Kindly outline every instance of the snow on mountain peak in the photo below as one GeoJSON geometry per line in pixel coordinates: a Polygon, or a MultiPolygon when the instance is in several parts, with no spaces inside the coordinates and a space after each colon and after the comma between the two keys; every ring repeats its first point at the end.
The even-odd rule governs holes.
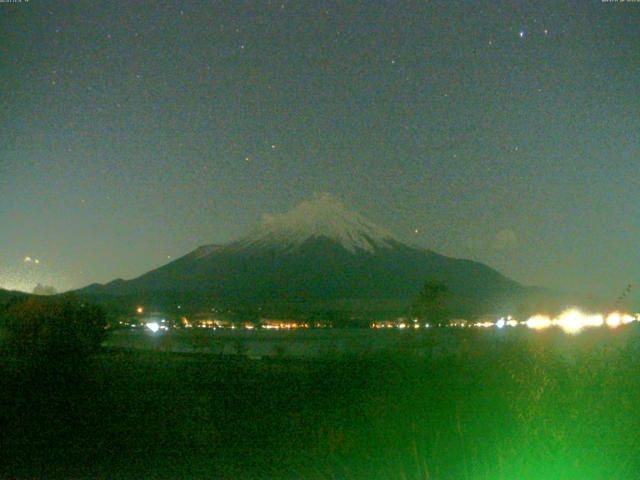
{"type": "Polygon", "coordinates": [[[355,212],[348,210],[338,199],[327,193],[315,195],[313,199],[305,201],[286,213],[274,215],[265,215],[261,225],[247,236],[238,242],[239,246],[245,247],[271,245],[286,245],[290,247],[299,245],[309,239],[323,237],[336,241],[349,251],[354,252],[359,249],[371,252],[378,248],[388,248],[392,246],[395,239],[393,235],[385,229],[374,224],[355,212]]]}

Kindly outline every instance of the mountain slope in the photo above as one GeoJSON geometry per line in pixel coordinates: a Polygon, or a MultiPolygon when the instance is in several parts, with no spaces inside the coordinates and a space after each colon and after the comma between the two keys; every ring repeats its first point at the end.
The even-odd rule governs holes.
{"type": "Polygon", "coordinates": [[[86,294],[163,299],[167,302],[187,298],[210,304],[244,305],[303,304],[331,309],[337,305],[370,306],[378,304],[406,305],[417,293],[426,279],[437,278],[447,284],[460,304],[495,305],[523,292],[523,287],[483,264],[466,260],[450,258],[427,250],[402,243],[391,233],[344,207],[342,203],[327,195],[321,195],[298,206],[288,213],[265,218],[262,224],[243,238],[225,245],[204,246],[164,266],[129,281],[118,280],[105,285],[93,285],[81,291],[86,294]]]}
{"type": "Polygon", "coordinates": [[[29,294],[23,292],[0,289],[0,307],[6,304],[15,299],[29,296],[29,294]]]}

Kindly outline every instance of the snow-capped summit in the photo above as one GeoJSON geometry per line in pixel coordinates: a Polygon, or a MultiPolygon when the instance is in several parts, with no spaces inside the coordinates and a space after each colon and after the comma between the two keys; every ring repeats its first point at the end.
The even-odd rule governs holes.
{"type": "Polygon", "coordinates": [[[389,231],[369,221],[361,215],[346,208],[340,200],[328,193],[316,194],[313,199],[301,203],[287,213],[272,215],[265,215],[261,224],[246,236],[235,243],[237,248],[259,247],[271,247],[278,246],[290,249],[300,245],[309,240],[323,237],[338,243],[351,253],[360,250],[371,252],[377,249],[391,248],[397,241],[389,231]]]}

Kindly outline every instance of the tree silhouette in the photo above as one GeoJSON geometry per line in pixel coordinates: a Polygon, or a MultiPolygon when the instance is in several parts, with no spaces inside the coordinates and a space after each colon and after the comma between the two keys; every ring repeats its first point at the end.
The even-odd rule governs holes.
{"type": "Polygon", "coordinates": [[[104,337],[106,321],[104,311],[99,307],[82,303],[73,299],[65,298],[30,297],[26,299],[17,300],[7,306],[2,314],[0,321],[5,331],[6,347],[16,355],[38,361],[47,361],[73,358],[77,360],[97,351],[104,337]]]}
{"type": "Polygon", "coordinates": [[[38,283],[36,287],[34,288],[33,293],[35,295],[45,296],[49,296],[56,295],[57,293],[56,289],[54,287],[38,283]]]}
{"type": "Polygon", "coordinates": [[[434,325],[444,325],[448,324],[449,318],[449,312],[447,307],[447,303],[449,295],[449,289],[446,284],[438,280],[431,279],[424,282],[422,289],[413,304],[411,310],[412,316],[428,322],[434,325]]]}

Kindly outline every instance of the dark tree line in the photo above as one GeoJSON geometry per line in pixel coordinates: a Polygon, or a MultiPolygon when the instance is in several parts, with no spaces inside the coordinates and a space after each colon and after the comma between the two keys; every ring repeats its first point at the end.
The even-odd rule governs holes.
{"type": "Polygon", "coordinates": [[[106,318],[104,311],[98,306],[83,303],[77,299],[54,297],[28,297],[15,299],[5,306],[0,313],[0,328],[3,333],[2,347],[10,353],[20,357],[38,361],[52,361],[71,358],[75,359],[85,357],[98,350],[105,336],[106,318]]]}

